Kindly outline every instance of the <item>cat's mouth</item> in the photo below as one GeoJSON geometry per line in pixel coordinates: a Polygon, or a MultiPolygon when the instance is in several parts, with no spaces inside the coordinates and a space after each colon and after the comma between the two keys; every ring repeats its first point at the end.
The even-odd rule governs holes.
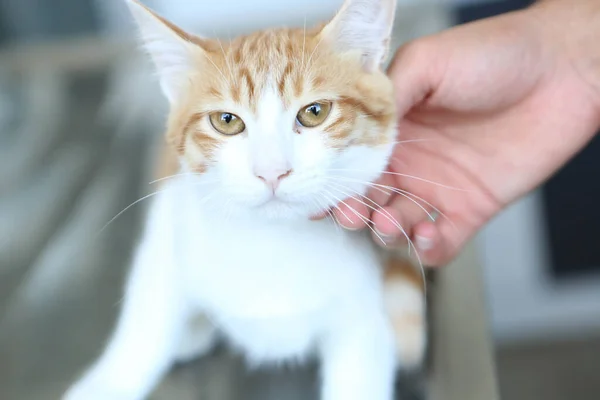
{"type": "Polygon", "coordinates": [[[274,206],[278,207],[281,206],[290,206],[291,202],[282,198],[282,197],[273,194],[268,198],[260,204],[257,207],[262,208],[274,206]]]}

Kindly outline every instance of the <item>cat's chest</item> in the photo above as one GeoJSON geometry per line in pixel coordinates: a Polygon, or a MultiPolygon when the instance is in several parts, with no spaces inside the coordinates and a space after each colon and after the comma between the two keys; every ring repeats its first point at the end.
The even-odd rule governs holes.
{"type": "Polygon", "coordinates": [[[198,219],[203,222],[187,227],[187,238],[180,242],[179,261],[188,293],[205,308],[215,313],[233,318],[262,318],[285,317],[310,313],[321,308],[352,289],[374,279],[375,260],[369,242],[362,237],[341,232],[326,222],[294,227],[248,225],[243,223],[232,223],[216,226],[209,216],[198,219]]]}

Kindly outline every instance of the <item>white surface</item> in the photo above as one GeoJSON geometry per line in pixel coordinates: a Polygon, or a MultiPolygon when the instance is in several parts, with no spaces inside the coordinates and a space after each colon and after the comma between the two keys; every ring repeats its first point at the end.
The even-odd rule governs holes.
{"type": "Polygon", "coordinates": [[[596,279],[587,279],[561,284],[550,281],[546,247],[543,217],[541,213],[539,193],[534,193],[511,207],[489,225],[482,234],[480,243],[485,264],[487,286],[491,312],[493,330],[497,340],[502,342],[535,339],[547,339],[589,334],[600,330],[600,276],[596,279]]]}

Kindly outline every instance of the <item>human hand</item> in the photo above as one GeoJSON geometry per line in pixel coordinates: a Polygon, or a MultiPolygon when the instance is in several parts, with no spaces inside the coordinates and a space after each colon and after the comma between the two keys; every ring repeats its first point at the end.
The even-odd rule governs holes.
{"type": "Polygon", "coordinates": [[[586,61],[593,55],[594,38],[587,47],[581,43],[590,35],[568,29],[579,26],[579,30],[591,29],[583,22],[598,9],[599,1],[589,0],[579,13],[565,13],[565,6],[576,7],[568,1],[551,1],[530,9],[458,27],[440,34],[418,40],[406,46],[398,52],[388,72],[394,82],[399,112],[399,140],[387,171],[368,193],[369,201],[349,199],[332,211],[338,222],[349,230],[365,228],[365,219],[371,219],[376,241],[381,236],[389,246],[404,244],[407,238],[413,241],[424,265],[442,265],[450,261],[470,238],[491,218],[510,203],[539,185],[586,144],[599,126],[600,94],[595,84],[600,81],[586,61]],[[429,221],[427,213],[440,212],[435,222],[429,221]],[[371,201],[381,208],[374,212],[366,205],[371,201]],[[403,227],[403,233],[392,220],[396,220],[403,227]],[[562,39],[561,35],[571,35],[571,40],[562,39]]]}

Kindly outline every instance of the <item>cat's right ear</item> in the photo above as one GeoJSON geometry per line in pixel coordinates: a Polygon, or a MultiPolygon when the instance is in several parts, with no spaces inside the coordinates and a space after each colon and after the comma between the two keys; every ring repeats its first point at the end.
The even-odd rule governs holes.
{"type": "Polygon", "coordinates": [[[169,102],[174,103],[181,92],[183,85],[187,84],[189,75],[194,69],[194,59],[197,59],[198,52],[203,52],[202,48],[198,45],[199,39],[181,29],[152,11],[137,0],[125,0],[137,24],[143,45],[152,58],[158,73],[161,87],[169,102]]]}

